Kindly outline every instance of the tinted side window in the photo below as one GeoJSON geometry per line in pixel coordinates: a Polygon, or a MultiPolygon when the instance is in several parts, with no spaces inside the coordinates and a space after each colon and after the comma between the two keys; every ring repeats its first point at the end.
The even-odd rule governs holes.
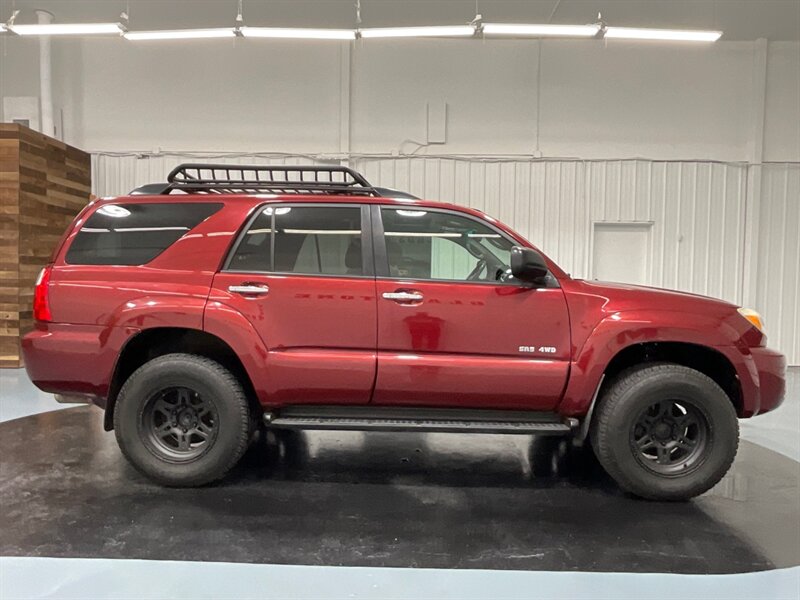
{"type": "Polygon", "coordinates": [[[361,231],[361,212],[359,207],[267,207],[255,220],[243,237],[228,266],[232,270],[355,276],[363,274],[361,231]]]}
{"type": "Polygon", "coordinates": [[[475,220],[450,213],[427,211],[423,210],[383,208],[381,212],[384,227],[389,271],[390,276],[419,279],[499,282],[510,265],[510,253],[513,243],[499,233],[475,220]]]}
{"type": "Polygon", "coordinates": [[[141,265],[151,261],[188,232],[220,209],[223,204],[213,203],[152,203],[113,205],[106,205],[95,211],[82,227],[72,242],[64,260],[70,264],[95,265],[141,265]]]}
{"type": "Polygon", "coordinates": [[[272,208],[267,208],[257,216],[240,241],[228,265],[227,269],[243,271],[266,272],[271,270],[271,256],[272,208]]]}

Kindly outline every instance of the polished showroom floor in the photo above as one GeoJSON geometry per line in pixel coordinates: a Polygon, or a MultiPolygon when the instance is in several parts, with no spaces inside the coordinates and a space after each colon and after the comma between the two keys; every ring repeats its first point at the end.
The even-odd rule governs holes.
{"type": "MultiPolygon", "coordinates": [[[[83,586],[74,586],[81,573],[169,569],[236,569],[265,567],[272,570],[271,597],[321,597],[358,589],[360,575],[374,582],[355,597],[413,597],[427,597],[409,583],[447,572],[431,583],[449,582],[447,589],[429,596],[458,597],[493,589],[498,597],[528,597],[521,590],[563,591],[568,598],[613,586],[605,597],[622,597],[647,577],[658,583],[650,596],[635,594],[629,597],[664,597],[662,585],[689,585],[699,573],[716,582],[712,597],[728,588],[728,597],[798,597],[800,588],[800,370],[791,371],[789,399],[779,412],[742,423],[743,440],[733,469],[715,489],[690,503],[644,502],[621,493],[589,455],[564,453],[553,443],[522,436],[466,436],[451,434],[372,434],[333,432],[272,436],[252,448],[241,465],[220,484],[196,490],[165,489],[148,482],[123,461],[111,433],[102,431],[102,412],[89,406],[57,410],[50,399],[34,390],[21,371],[0,371],[0,461],[0,597],[73,597],[104,580],[87,574],[83,586]],[[290,589],[281,565],[305,565],[299,585],[310,586],[320,577],[319,588],[290,589]],[[566,572],[601,578],[591,584],[573,578],[565,590],[557,577],[566,572]],[[42,588],[41,577],[26,580],[23,573],[46,573],[51,568],[52,584],[42,588]],[[402,571],[402,582],[388,583],[402,571]]],[[[170,582],[153,597],[199,597],[170,582]]],[[[247,595],[242,589],[227,587],[228,598],[247,595]]],[[[267,572],[251,572],[246,578],[268,577],[267,572]]]]}

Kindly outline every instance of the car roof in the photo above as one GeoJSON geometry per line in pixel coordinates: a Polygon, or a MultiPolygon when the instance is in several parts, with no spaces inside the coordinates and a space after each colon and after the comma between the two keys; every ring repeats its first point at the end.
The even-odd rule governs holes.
{"type": "MultiPolygon", "coordinates": [[[[228,205],[239,205],[248,209],[267,204],[293,204],[304,203],[320,205],[351,204],[377,205],[403,207],[417,207],[427,209],[438,209],[462,213],[487,222],[506,233],[519,243],[537,249],[525,237],[500,221],[478,209],[447,202],[427,200],[416,198],[407,198],[364,195],[351,195],[343,193],[301,194],[293,193],[283,194],[261,193],[179,193],[172,194],[158,193],[149,194],[140,192],[139,194],[98,198],[94,203],[93,210],[107,204],[148,203],[162,203],[199,202],[220,203],[228,205]]],[[[550,268],[560,277],[567,276],[554,262],[549,261],[550,268]]]]}
{"type": "Polygon", "coordinates": [[[149,194],[139,194],[114,197],[103,197],[97,199],[98,206],[108,204],[149,203],[204,202],[231,204],[240,204],[249,208],[265,204],[293,204],[304,203],[321,205],[338,204],[361,204],[406,207],[410,206],[428,209],[438,209],[463,213],[487,221],[509,233],[514,237],[522,239],[525,238],[506,225],[481,210],[453,203],[415,198],[394,198],[390,197],[337,194],[236,194],[232,193],[218,194],[213,193],[149,194]]]}
{"type": "Polygon", "coordinates": [[[341,204],[370,204],[408,206],[417,206],[431,208],[438,208],[482,214],[480,211],[448,202],[427,200],[411,197],[371,196],[339,194],[236,194],[232,193],[220,194],[211,193],[149,194],[142,192],[128,195],[98,198],[98,202],[105,204],[134,203],[169,203],[194,202],[237,203],[252,205],[280,203],[341,204]]]}

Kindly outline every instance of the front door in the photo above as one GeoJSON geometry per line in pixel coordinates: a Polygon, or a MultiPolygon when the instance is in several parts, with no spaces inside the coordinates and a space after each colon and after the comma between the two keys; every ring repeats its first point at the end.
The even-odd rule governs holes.
{"type": "Polygon", "coordinates": [[[567,379],[570,350],[569,322],[564,294],[553,278],[547,286],[530,288],[507,276],[512,239],[486,223],[456,211],[375,206],[372,220],[375,225],[378,317],[378,370],[373,402],[381,405],[548,410],[556,407],[567,379]]]}
{"type": "Polygon", "coordinates": [[[276,405],[307,403],[315,404],[366,404],[370,399],[376,371],[376,299],[369,228],[361,225],[368,222],[368,208],[352,205],[271,205],[261,210],[242,234],[225,268],[215,276],[210,301],[220,302],[245,315],[268,349],[263,375],[270,403],[276,405]]]}

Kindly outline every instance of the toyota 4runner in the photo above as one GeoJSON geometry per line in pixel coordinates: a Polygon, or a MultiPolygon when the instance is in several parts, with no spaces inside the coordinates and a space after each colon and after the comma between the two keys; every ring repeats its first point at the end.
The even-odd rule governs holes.
{"type": "Polygon", "coordinates": [[[197,486],[222,478],[238,461],[259,428],[526,434],[571,437],[574,445],[589,441],[601,464],[623,489],[650,499],[687,499],[713,487],[730,468],[738,447],[738,420],[773,410],[783,401],[785,357],[767,348],[759,315],[726,302],[680,292],[574,279],[517,233],[482,212],[372,187],[361,175],[345,167],[270,167],[189,164],[174,169],[166,184],[150,185],[126,197],[93,201],[76,218],[36,282],[34,304],[35,328],[23,340],[24,363],[34,384],[63,401],[92,402],[105,410],[105,429],[114,430],[123,454],[143,474],[168,486],[197,486]]]}

